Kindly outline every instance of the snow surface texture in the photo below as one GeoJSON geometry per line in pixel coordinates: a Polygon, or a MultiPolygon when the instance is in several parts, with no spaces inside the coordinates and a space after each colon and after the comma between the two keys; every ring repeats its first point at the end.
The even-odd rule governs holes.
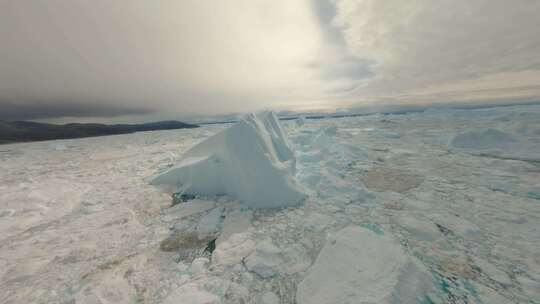
{"type": "Polygon", "coordinates": [[[258,115],[250,114],[231,127],[207,139],[186,152],[178,165],[152,179],[152,184],[172,186],[183,192],[207,196],[228,195],[241,201],[250,207],[263,208],[272,208],[298,205],[305,197],[295,180],[294,176],[296,172],[296,160],[293,152],[278,120],[273,112],[265,112],[258,115]]]}
{"type": "Polygon", "coordinates": [[[300,127],[294,120],[281,123],[296,156],[297,181],[309,196],[302,205],[289,208],[265,209],[249,208],[231,197],[197,198],[173,205],[172,197],[148,183],[147,178],[178,163],[186,151],[231,125],[211,125],[191,130],[176,130],[105,137],[5,145],[0,146],[0,304],[36,303],[161,303],[290,304],[311,301],[309,290],[325,290],[326,301],[336,298],[353,304],[370,302],[458,304],[540,303],[540,162],[530,159],[516,158],[517,154],[533,156],[540,141],[540,106],[517,106],[477,110],[441,110],[401,115],[376,115],[338,119],[306,120],[300,127]],[[456,135],[490,129],[510,134],[520,145],[518,150],[492,151],[449,146],[456,135]],[[365,282],[366,274],[376,272],[384,275],[365,282]]]}

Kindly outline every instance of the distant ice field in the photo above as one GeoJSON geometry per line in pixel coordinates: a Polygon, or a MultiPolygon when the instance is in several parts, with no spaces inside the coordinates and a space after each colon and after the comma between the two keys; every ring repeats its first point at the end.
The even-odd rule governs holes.
{"type": "Polygon", "coordinates": [[[540,106],[517,106],[472,110],[436,110],[400,115],[373,115],[351,118],[287,121],[281,123],[296,158],[295,179],[307,197],[300,206],[276,209],[256,209],[229,196],[218,195],[209,197],[166,192],[150,184],[151,178],[177,164],[187,150],[230,125],[212,125],[199,128],[69,140],[0,145],[0,303],[281,303],[540,303],[540,106]]]}

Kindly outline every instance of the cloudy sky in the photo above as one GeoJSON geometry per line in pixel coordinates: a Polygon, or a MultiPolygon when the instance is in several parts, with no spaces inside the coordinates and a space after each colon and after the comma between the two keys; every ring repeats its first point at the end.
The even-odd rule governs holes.
{"type": "Polygon", "coordinates": [[[0,119],[105,120],[173,118],[197,114],[209,115],[265,109],[288,110],[327,110],[389,104],[396,105],[448,103],[477,103],[540,100],[540,1],[528,0],[248,0],[203,1],[199,0],[1,0],[0,5],[0,119]]]}

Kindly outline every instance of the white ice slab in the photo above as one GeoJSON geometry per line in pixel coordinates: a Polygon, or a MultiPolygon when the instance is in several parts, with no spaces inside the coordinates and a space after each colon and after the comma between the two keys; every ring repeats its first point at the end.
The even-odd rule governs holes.
{"type": "MultiPolygon", "coordinates": [[[[400,281],[410,279],[403,276],[404,272],[411,272],[412,264],[399,245],[395,243],[391,237],[376,234],[372,231],[354,226],[349,226],[330,237],[317,258],[315,263],[298,287],[296,298],[299,304],[367,303],[391,303],[394,296],[403,292],[403,285],[400,281]]],[[[404,293],[403,297],[411,297],[404,293]]]]}

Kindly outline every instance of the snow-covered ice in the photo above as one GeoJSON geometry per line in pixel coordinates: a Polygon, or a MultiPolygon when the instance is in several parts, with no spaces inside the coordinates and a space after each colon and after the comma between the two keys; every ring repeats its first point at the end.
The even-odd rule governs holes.
{"type": "MultiPolygon", "coordinates": [[[[238,193],[191,194],[183,183],[173,201],[171,194],[148,183],[159,172],[165,172],[192,157],[212,157],[203,148],[211,142],[232,143],[240,139],[226,131],[232,125],[210,125],[199,128],[82,139],[2,145],[0,150],[0,303],[219,303],[223,304],[362,303],[540,303],[540,159],[539,154],[540,106],[517,106],[474,110],[437,110],[399,115],[372,115],[359,117],[281,122],[281,129],[271,117],[248,118],[240,129],[261,145],[228,147],[221,145],[214,157],[239,162],[250,153],[265,151],[267,168],[273,167],[297,185],[307,197],[302,204],[280,208],[263,208],[245,203],[238,193]],[[234,150],[238,157],[227,158],[234,150]]],[[[202,181],[212,171],[197,171],[202,181]]],[[[252,158],[252,165],[258,168],[260,158],[252,158]]],[[[261,197],[272,198],[274,193],[262,192],[261,197]]]]}

